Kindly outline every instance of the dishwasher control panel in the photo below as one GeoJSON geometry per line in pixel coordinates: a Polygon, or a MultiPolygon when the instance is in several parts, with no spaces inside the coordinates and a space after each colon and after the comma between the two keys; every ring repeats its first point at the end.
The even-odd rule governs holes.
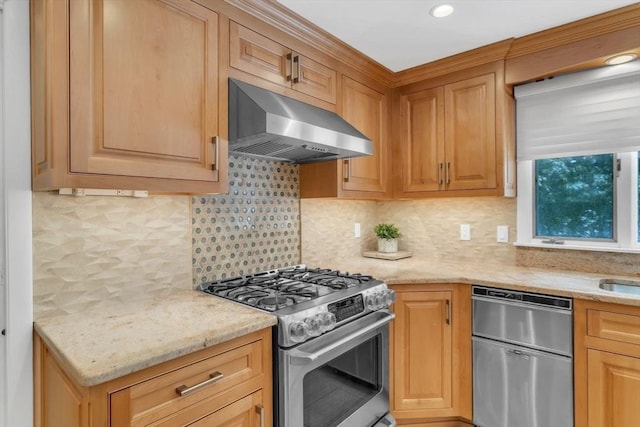
{"type": "Polygon", "coordinates": [[[477,286],[473,286],[473,295],[502,300],[508,300],[534,304],[570,310],[572,309],[572,299],[570,298],[532,293],[509,290],[492,288],[477,286]]]}

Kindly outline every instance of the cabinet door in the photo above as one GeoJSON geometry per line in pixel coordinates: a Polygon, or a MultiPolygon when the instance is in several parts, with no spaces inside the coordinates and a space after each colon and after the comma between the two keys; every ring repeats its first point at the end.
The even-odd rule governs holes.
{"type": "Polygon", "coordinates": [[[446,163],[445,168],[447,190],[496,189],[496,138],[495,125],[496,121],[495,112],[495,75],[493,73],[446,85],[444,89],[445,101],[445,141],[446,163]]]}
{"type": "Polygon", "coordinates": [[[110,0],[78,0],[69,3],[70,21],[70,172],[77,173],[180,179],[216,182],[220,179],[218,167],[219,142],[213,138],[218,134],[218,14],[187,0],[142,0],[132,1],[110,0]]]}
{"type": "Polygon", "coordinates": [[[213,413],[208,416],[188,425],[191,427],[259,427],[267,425],[266,414],[263,405],[262,390],[259,390],[213,413]]]}
{"type": "Polygon", "coordinates": [[[587,354],[588,384],[588,427],[634,427],[638,425],[638,405],[640,401],[640,358],[625,356],[592,349],[588,349],[587,354]]]}
{"type": "Polygon", "coordinates": [[[298,91],[322,100],[335,104],[336,103],[337,89],[336,85],[337,81],[337,75],[336,71],[327,67],[320,63],[298,54],[294,53],[293,60],[293,67],[296,69],[293,72],[293,88],[298,91]]]}
{"type": "Polygon", "coordinates": [[[401,150],[402,192],[427,191],[438,191],[441,187],[443,190],[445,157],[444,148],[444,91],[442,87],[438,87],[405,95],[401,99],[401,150]]]}
{"type": "Polygon", "coordinates": [[[447,291],[421,292],[398,292],[394,308],[396,316],[393,327],[394,337],[393,347],[394,357],[394,378],[392,404],[394,411],[415,411],[415,416],[452,416],[452,339],[451,312],[452,292],[447,291]]]}
{"type": "Polygon", "coordinates": [[[290,59],[288,59],[292,53],[290,49],[276,42],[234,22],[230,21],[230,65],[235,68],[280,85],[289,87],[291,78],[290,59]]]}
{"type": "Polygon", "coordinates": [[[373,155],[348,159],[342,162],[343,167],[341,171],[342,185],[342,190],[349,190],[375,192],[385,192],[388,186],[389,150],[387,136],[387,101],[385,95],[345,76],[342,81],[341,116],[362,133],[372,140],[373,146],[373,155]]]}

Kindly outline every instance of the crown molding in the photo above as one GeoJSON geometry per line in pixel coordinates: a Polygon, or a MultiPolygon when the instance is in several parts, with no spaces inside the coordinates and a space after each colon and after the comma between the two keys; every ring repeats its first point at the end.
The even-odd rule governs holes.
{"type": "Polygon", "coordinates": [[[393,83],[393,87],[403,86],[409,84],[455,72],[490,63],[504,59],[514,39],[508,39],[488,45],[415,67],[396,73],[393,83]]]}
{"type": "Polygon", "coordinates": [[[617,31],[633,27],[640,26],[640,3],[632,5],[549,29],[515,39],[507,55],[507,59],[534,53],[562,46],[611,33],[617,31]]]}

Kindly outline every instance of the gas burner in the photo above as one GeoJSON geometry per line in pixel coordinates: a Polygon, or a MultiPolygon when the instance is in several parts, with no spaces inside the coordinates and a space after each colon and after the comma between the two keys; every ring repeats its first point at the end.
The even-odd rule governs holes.
{"type": "Polygon", "coordinates": [[[344,289],[358,285],[360,281],[356,279],[348,277],[330,277],[328,278],[319,278],[316,283],[320,285],[329,287],[336,290],[344,289]]]}
{"type": "Polygon", "coordinates": [[[199,288],[205,292],[269,311],[277,311],[313,299],[327,297],[331,294],[345,292],[349,289],[359,286],[367,286],[369,282],[377,282],[371,277],[358,274],[341,273],[335,270],[316,268],[308,268],[302,264],[277,270],[273,270],[252,275],[233,278],[220,281],[202,284],[199,288]]]}
{"type": "Polygon", "coordinates": [[[269,311],[273,311],[287,307],[293,305],[297,302],[294,298],[290,297],[279,296],[270,297],[262,298],[256,301],[255,306],[269,311]]]}

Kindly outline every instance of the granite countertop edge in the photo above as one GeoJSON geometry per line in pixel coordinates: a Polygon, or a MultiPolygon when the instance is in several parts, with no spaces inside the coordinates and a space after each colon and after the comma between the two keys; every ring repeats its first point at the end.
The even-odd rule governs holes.
{"type": "Polygon", "coordinates": [[[273,315],[213,296],[194,291],[178,292],[167,301],[151,300],[136,307],[104,307],[98,310],[46,318],[34,321],[34,329],[72,377],[80,386],[91,387],[200,350],[222,343],[277,324],[277,318],[273,315]],[[176,303],[182,308],[174,317],[168,314],[176,303]],[[100,330],[107,331],[99,335],[100,330]]]}

